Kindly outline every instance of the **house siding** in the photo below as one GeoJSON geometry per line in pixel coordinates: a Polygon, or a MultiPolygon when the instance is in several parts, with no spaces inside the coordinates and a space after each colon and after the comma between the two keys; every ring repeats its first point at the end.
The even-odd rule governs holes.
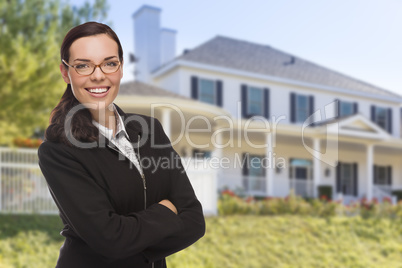
{"type": "MultiPolygon", "coordinates": [[[[222,81],[224,89],[222,93],[223,104],[222,108],[229,112],[235,118],[241,117],[241,85],[245,84],[249,86],[253,86],[263,88],[269,88],[269,116],[276,118],[285,115],[286,117],[279,122],[286,124],[291,124],[290,115],[290,95],[292,91],[297,94],[310,95],[314,95],[314,109],[324,111],[326,106],[332,103],[337,99],[350,102],[357,103],[358,107],[358,112],[370,120],[370,107],[373,105],[384,107],[391,107],[392,111],[392,136],[399,138],[401,134],[400,131],[400,123],[401,117],[399,105],[390,102],[368,98],[357,98],[354,96],[335,92],[321,91],[305,87],[290,85],[282,83],[239,76],[211,71],[207,70],[184,67],[179,67],[162,77],[158,77],[157,82],[158,86],[187,97],[191,98],[191,77],[196,76],[202,78],[222,81]]],[[[335,117],[335,109],[329,109],[326,118],[322,112],[322,119],[329,119],[335,117]]]]}

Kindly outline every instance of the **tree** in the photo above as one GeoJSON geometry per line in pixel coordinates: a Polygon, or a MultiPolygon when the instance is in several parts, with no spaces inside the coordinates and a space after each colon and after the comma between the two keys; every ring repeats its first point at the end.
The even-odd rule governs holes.
{"type": "Polygon", "coordinates": [[[97,21],[102,22],[106,17],[107,5],[106,0],[95,0],[94,4],[85,2],[83,6],[77,7],[58,0],[1,0],[0,5],[0,145],[10,145],[15,137],[30,137],[36,131],[45,129],[48,124],[49,115],[65,90],[66,86],[61,77],[59,70],[59,51],[62,40],[67,31],[73,27],[86,21],[97,21]]]}

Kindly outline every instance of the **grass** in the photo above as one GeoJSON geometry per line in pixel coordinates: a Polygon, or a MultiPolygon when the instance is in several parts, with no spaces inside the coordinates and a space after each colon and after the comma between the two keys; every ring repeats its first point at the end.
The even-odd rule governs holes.
{"type": "MultiPolygon", "coordinates": [[[[207,218],[207,233],[201,240],[192,246],[180,252],[168,257],[168,268],[249,267],[273,267],[277,268],[294,267],[402,267],[402,225],[400,220],[386,218],[382,219],[363,219],[359,217],[338,217],[320,218],[316,217],[287,215],[277,216],[235,216],[215,217],[207,218]]],[[[0,268],[19,268],[54,267],[63,238],[59,235],[62,225],[58,216],[19,215],[20,216],[0,215],[0,268]]]]}
{"type": "Polygon", "coordinates": [[[277,268],[296,267],[402,267],[402,240],[400,223],[387,219],[376,220],[370,219],[365,220],[358,217],[351,218],[337,217],[327,219],[311,217],[289,216],[228,216],[228,217],[208,218],[207,234],[200,242],[191,247],[168,258],[169,267],[204,267],[273,267],[277,268]]]}
{"type": "Polygon", "coordinates": [[[63,226],[59,217],[52,215],[8,215],[0,214],[0,268],[40,268],[55,267],[60,247],[64,240],[59,233],[63,226]]]}

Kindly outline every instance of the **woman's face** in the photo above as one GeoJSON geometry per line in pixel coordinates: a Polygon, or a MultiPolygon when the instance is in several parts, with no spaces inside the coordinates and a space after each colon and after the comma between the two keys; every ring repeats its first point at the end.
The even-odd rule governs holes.
{"type": "MultiPolygon", "coordinates": [[[[98,66],[91,75],[79,75],[74,68],[68,68],[61,63],[60,68],[64,81],[71,85],[73,93],[77,100],[88,108],[93,112],[103,110],[112,104],[118,93],[121,79],[123,75],[122,64],[117,72],[109,74],[103,73],[98,66]]],[[[70,54],[70,58],[67,63],[74,66],[80,64],[91,62],[97,66],[106,60],[119,60],[118,53],[118,44],[106,34],[100,34],[92,36],[80,38],[73,42],[69,50],[70,54]]]]}

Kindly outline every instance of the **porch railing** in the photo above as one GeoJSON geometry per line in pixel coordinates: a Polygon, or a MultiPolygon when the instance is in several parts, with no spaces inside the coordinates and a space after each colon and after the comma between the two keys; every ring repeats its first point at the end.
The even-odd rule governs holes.
{"type": "Polygon", "coordinates": [[[234,174],[233,175],[229,174],[224,174],[220,173],[218,177],[218,190],[227,189],[233,190],[245,195],[256,196],[260,196],[264,197],[268,195],[267,190],[267,182],[265,177],[247,176],[241,176],[234,174]]]}
{"type": "Polygon", "coordinates": [[[390,185],[373,185],[373,198],[375,198],[379,201],[381,202],[386,198],[390,199],[393,204],[396,204],[397,202],[397,197],[392,195],[392,186],[390,185]]]}
{"type": "Polygon", "coordinates": [[[294,193],[299,196],[306,197],[313,197],[314,195],[314,185],[312,180],[296,179],[290,179],[290,189],[293,189],[294,193]]]}

